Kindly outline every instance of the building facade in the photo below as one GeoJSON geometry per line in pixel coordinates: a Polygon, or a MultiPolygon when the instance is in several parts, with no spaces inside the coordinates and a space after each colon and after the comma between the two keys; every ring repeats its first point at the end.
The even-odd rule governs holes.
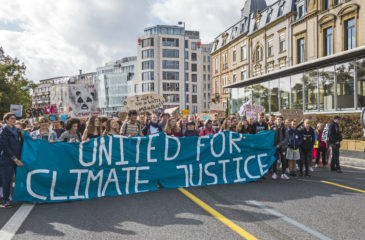
{"type": "Polygon", "coordinates": [[[34,89],[32,97],[32,106],[33,108],[49,106],[53,104],[54,104],[51,100],[54,95],[53,88],[56,84],[62,83],[68,79],[68,77],[55,77],[57,78],[52,78],[48,79],[40,80],[38,86],[34,89]]]}
{"type": "MultiPolygon", "coordinates": [[[[260,1],[247,0],[242,12],[250,13],[247,19],[247,30],[239,36],[222,46],[218,45],[224,34],[231,33],[235,29],[235,25],[216,38],[217,45],[212,47],[213,69],[215,58],[227,52],[228,66],[228,81],[218,81],[218,90],[213,92],[231,93],[232,98],[230,102],[234,113],[244,102],[250,102],[254,104],[264,106],[267,112],[277,113],[286,108],[300,109],[313,113],[355,111],[365,106],[364,99],[364,61],[365,31],[359,27],[365,23],[365,6],[362,0],[304,0],[278,1],[269,6],[259,5],[260,1]],[[233,75],[238,73],[230,62],[234,59],[234,51],[237,42],[247,42],[247,55],[248,61],[246,70],[247,78],[240,78],[238,82],[233,75]],[[252,10],[252,6],[258,8],[252,10]]],[[[219,72],[213,79],[222,79],[224,73],[219,72]]]]}
{"type": "Polygon", "coordinates": [[[154,93],[163,96],[166,101],[164,108],[168,108],[177,107],[181,110],[187,109],[194,113],[201,112],[208,107],[209,103],[208,98],[208,82],[206,82],[206,90],[204,90],[204,82],[203,78],[205,73],[206,79],[210,78],[210,74],[207,66],[208,62],[203,63],[204,55],[207,62],[208,58],[207,48],[209,51],[209,45],[202,46],[199,32],[195,31],[186,31],[184,27],[174,26],[158,25],[144,29],[144,35],[138,39],[137,52],[137,75],[133,84],[133,94],[139,94],[154,93]],[[206,93],[207,98],[204,102],[204,93],[206,93]],[[207,69],[204,73],[204,65],[207,69]],[[206,108],[203,107],[206,102],[206,108]]]}
{"type": "Polygon", "coordinates": [[[132,83],[135,77],[136,65],[136,56],[132,57],[128,57],[124,58],[111,62],[105,64],[105,66],[99,67],[97,69],[97,73],[95,77],[95,83],[97,86],[100,107],[102,115],[112,115],[117,112],[123,112],[123,106],[122,101],[127,97],[132,95],[132,83]]]}

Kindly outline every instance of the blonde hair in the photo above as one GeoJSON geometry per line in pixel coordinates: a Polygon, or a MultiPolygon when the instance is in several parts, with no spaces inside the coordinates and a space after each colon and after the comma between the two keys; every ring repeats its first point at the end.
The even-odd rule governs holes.
{"type": "Polygon", "coordinates": [[[221,127],[222,130],[230,130],[231,126],[228,126],[228,121],[232,121],[228,118],[226,119],[225,119],[221,127]]]}
{"type": "Polygon", "coordinates": [[[180,127],[177,126],[177,122],[175,118],[169,118],[164,129],[164,132],[169,135],[169,133],[170,135],[172,131],[177,132],[181,132],[181,131],[180,127]],[[176,124],[174,128],[171,127],[171,121],[174,120],[176,121],[176,124]]]}

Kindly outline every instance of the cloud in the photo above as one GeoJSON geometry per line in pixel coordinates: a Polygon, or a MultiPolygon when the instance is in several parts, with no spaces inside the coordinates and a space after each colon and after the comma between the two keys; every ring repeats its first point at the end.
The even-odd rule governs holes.
{"type": "Polygon", "coordinates": [[[23,61],[27,67],[26,73],[28,78],[37,82],[42,79],[60,76],[76,75],[81,68],[84,72],[96,71],[96,68],[111,60],[136,55],[136,41],[146,27],[161,23],[174,25],[179,21],[185,21],[187,29],[200,31],[203,42],[210,42],[220,33],[239,20],[240,10],[244,4],[244,0],[203,0],[199,1],[187,0],[140,0],[136,1],[120,0],[107,0],[103,1],[97,0],[80,1],[68,0],[51,1],[41,0],[0,0],[0,44],[4,49],[6,53],[23,61]]]}

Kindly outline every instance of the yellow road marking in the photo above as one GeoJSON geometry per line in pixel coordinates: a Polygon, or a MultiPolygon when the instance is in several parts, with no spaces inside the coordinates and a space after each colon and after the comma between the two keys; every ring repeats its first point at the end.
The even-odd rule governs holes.
{"type": "Polygon", "coordinates": [[[364,193],[365,193],[365,190],[363,190],[359,189],[346,186],[331,182],[326,181],[322,181],[320,182],[328,184],[343,188],[359,192],[364,193]]]}
{"type": "Polygon", "coordinates": [[[206,211],[233,230],[241,236],[248,240],[257,240],[257,238],[252,235],[227,218],[222,215],[218,212],[202,201],[186,190],[182,188],[178,188],[178,190],[206,211]]]}

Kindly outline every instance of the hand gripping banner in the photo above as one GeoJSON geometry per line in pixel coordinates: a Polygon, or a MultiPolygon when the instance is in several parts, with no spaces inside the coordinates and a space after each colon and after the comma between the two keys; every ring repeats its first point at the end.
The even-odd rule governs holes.
{"type": "Polygon", "coordinates": [[[82,143],[49,143],[43,140],[33,140],[26,134],[22,154],[23,167],[17,167],[16,184],[13,201],[49,202],[59,202],[94,198],[99,197],[123,195],[158,190],[158,182],[165,188],[173,188],[235,183],[242,183],[260,179],[269,169],[275,160],[274,131],[268,131],[253,135],[249,135],[230,132],[224,132],[209,136],[180,138],[168,136],[162,133],[145,137],[127,138],[123,136],[104,136],[82,143]]]}

